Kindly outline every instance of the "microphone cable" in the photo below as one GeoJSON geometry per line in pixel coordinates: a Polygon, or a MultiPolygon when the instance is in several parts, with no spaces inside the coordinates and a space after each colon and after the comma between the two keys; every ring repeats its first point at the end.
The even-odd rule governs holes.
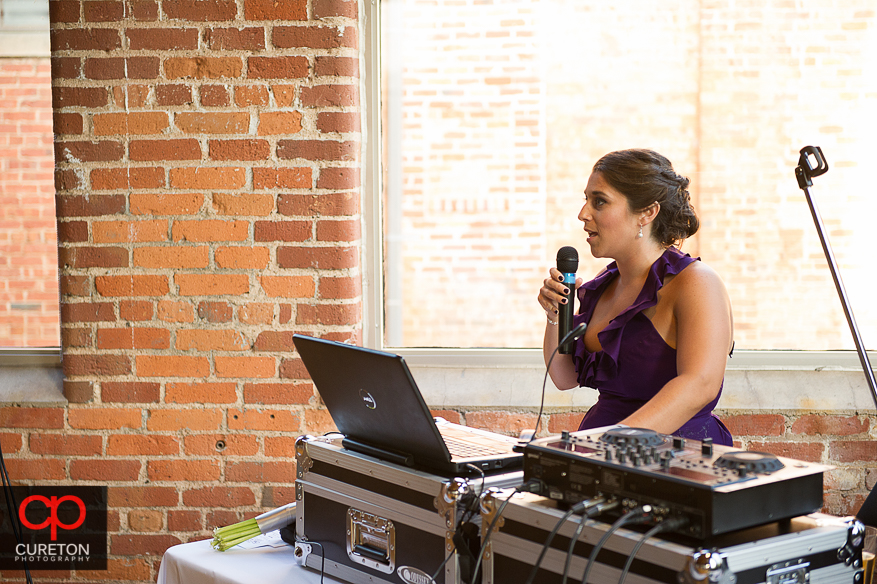
{"type": "Polygon", "coordinates": [[[581,584],[587,584],[587,580],[599,553],[602,548],[608,540],[617,530],[626,525],[640,524],[649,521],[652,517],[652,509],[650,505],[643,505],[628,512],[611,525],[606,532],[596,544],[588,558],[581,584]]]}
{"type": "Polygon", "coordinates": [[[567,343],[577,339],[585,333],[587,327],[587,323],[581,323],[562,338],[552,353],[548,361],[543,381],[539,412],[537,416],[537,420],[533,434],[527,442],[527,445],[534,440],[538,433],[540,423],[544,407],[547,380],[552,362],[554,358],[558,353],[559,348],[567,343]]]}
{"type": "Polygon", "coordinates": [[[689,522],[687,518],[681,516],[665,520],[659,523],[647,531],[638,541],[629,555],[621,573],[618,584],[623,584],[626,577],[631,567],[635,557],[644,543],[657,534],[666,531],[673,531],[686,526],[689,522]]]}
{"type": "Polygon", "coordinates": [[[599,503],[586,511],[573,536],[570,541],[567,551],[566,559],[564,567],[562,584],[566,584],[568,577],[569,569],[575,546],[585,526],[585,519],[589,519],[602,513],[613,509],[619,506],[620,502],[617,499],[606,502],[599,503]]]}

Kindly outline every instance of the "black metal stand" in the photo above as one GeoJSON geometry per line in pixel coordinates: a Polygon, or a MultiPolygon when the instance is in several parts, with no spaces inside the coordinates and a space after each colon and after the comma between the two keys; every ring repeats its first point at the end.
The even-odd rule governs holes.
{"type": "Polygon", "coordinates": [[[804,191],[837,291],[839,295],[848,324],[852,333],[859,358],[862,366],[876,407],[877,407],[877,382],[854,317],[850,305],[843,282],[840,276],[836,261],[825,231],[824,225],[816,205],[811,196],[809,189],[813,184],[812,178],[823,174],[828,171],[828,165],[819,147],[807,146],[800,150],[800,157],[795,172],[799,187],[804,191]]]}

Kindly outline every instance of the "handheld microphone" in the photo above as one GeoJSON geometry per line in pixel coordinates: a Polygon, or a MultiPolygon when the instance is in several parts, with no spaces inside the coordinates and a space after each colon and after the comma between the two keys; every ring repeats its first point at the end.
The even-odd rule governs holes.
{"type": "Polygon", "coordinates": [[[542,393],[539,412],[537,418],[534,430],[527,443],[531,442],[537,435],[544,407],[544,403],[547,380],[552,362],[554,358],[557,354],[561,344],[565,342],[571,342],[584,335],[587,327],[586,323],[581,323],[574,329],[566,334],[560,341],[559,345],[552,353],[548,361],[542,387],[542,393]]]}
{"type": "Polygon", "coordinates": [[[564,344],[564,339],[569,333],[572,327],[574,311],[576,272],[579,260],[577,250],[569,245],[558,249],[556,260],[557,268],[563,275],[563,282],[569,291],[566,304],[560,304],[558,308],[558,339],[559,343],[558,350],[559,354],[573,354],[573,343],[568,339],[564,344]]]}

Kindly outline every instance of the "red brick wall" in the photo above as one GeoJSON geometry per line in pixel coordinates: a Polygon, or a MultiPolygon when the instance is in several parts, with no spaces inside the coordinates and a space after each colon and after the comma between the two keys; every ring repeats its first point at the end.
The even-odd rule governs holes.
{"type": "Polygon", "coordinates": [[[53,200],[52,118],[49,58],[39,59],[0,59],[0,300],[0,347],[27,347],[58,346],[58,287],[55,215],[53,200]]]}
{"type": "MultiPolygon", "coordinates": [[[[293,354],[293,331],[358,342],[361,338],[359,55],[356,2],[339,0],[137,1],[132,2],[52,0],[52,96],[54,111],[63,362],[68,407],[0,407],[3,447],[13,481],[110,485],[110,571],[74,575],[76,579],[154,581],[161,554],[170,545],[209,535],[213,527],[229,524],[292,500],[293,439],[302,432],[321,433],[332,427],[299,360],[293,354]]],[[[69,574],[55,574],[40,580],[70,580],[69,574]]]]}

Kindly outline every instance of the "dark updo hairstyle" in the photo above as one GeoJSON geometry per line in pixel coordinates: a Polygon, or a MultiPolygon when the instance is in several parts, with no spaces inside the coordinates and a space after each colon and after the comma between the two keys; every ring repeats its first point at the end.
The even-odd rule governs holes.
{"type": "Polygon", "coordinates": [[[688,178],[678,175],[667,158],[653,151],[645,149],[631,149],[607,153],[593,166],[593,172],[599,172],[608,183],[627,198],[629,207],[633,212],[642,211],[657,201],[660,205],[660,210],[653,222],[652,236],[666,247],[678,244],[698,231],[699,222],[690,200],[690,195],[687,189],[690,182],[688,178]]]}

